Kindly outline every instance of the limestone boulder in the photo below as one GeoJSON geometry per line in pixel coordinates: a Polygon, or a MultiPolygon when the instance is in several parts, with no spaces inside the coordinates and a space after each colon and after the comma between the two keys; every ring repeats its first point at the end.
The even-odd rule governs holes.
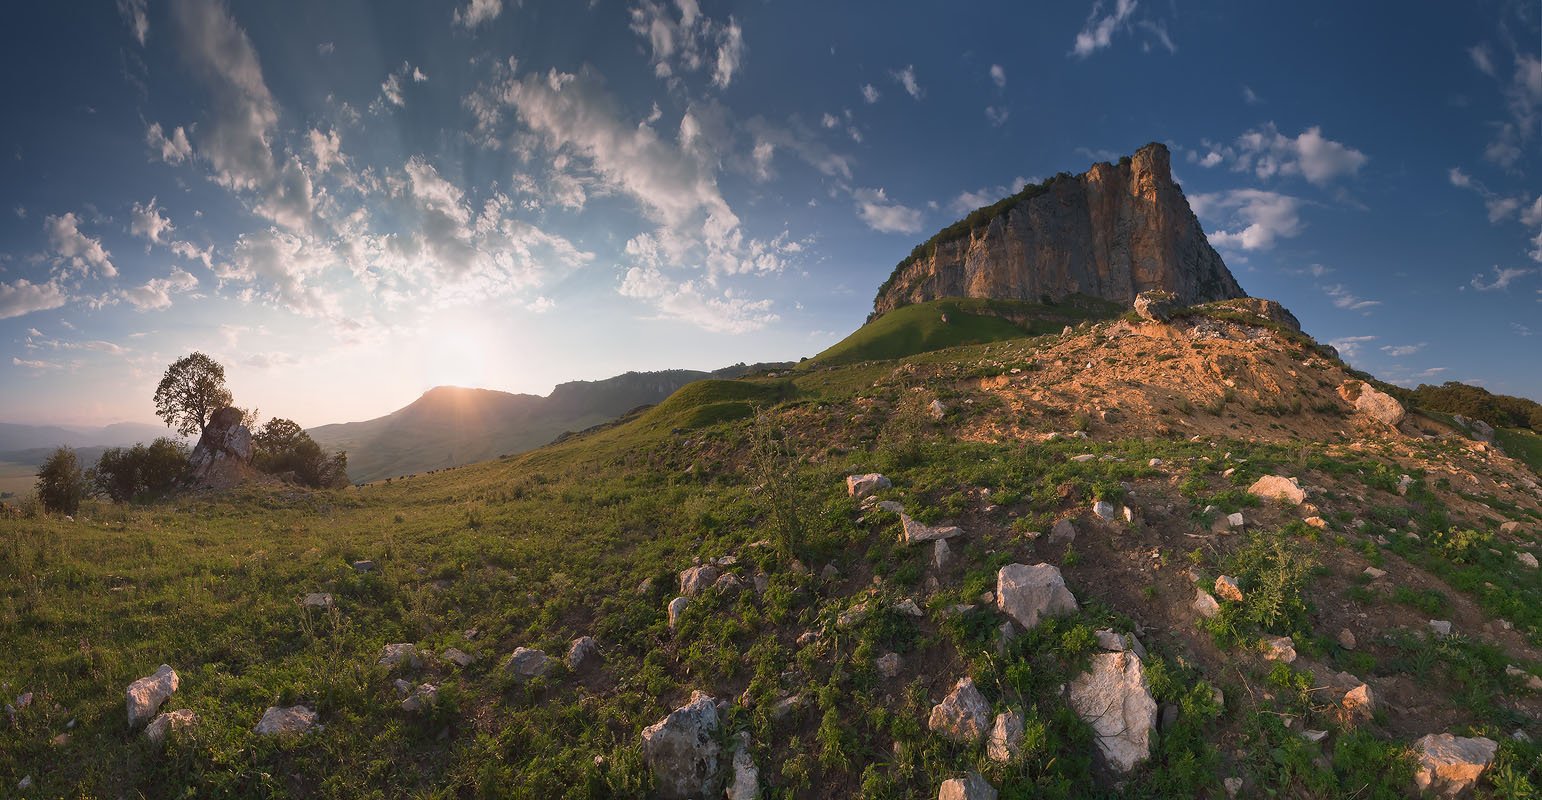
{"type": "Polygon", "coordinates": [[[1027,629],[1035,627],[1043,617],[1075,613],[1079,608],[1076,599],[1069,590],[1058,568],[1044,563],[1029,565],[1019,563],[1004,566],[998,572],[996,599],[999,610],[1027,629]]]}
{"type": "Polygon", "coordinates": [[[929,729],[957,742],[970,743],[978,741],[985,735],[990,724],[989,707],[984,697],[975,686],[971,678],[966,677],[958,681],[953,691],[932,709],[928,722],[929,729]]]}
{"type": "Polygon", "coordinates": [[[989,758],[1000,763],[1009,763],[1019,758],[1024,732],[1024,718],[1021,712],[1014,710],[997,714],[987,742],[986,754],[989,758]]]}
{"type": "Polygon", "coordinates": [[[693,694],[690,702],[674,710],[664,718],[644,729],[641,736],[644,760],[654,775],[656,796],[665,800],[684,800],[717,796],[721,786],[719,771],[720,747],[718,741],[719,719],[713,697],[698,691],[693,694]]]}
{"type": "Polygon", "coordinates": [[[1094,654],[1090,669],[1073,680],[1069,687],[1069,703],[1072,709],[1095,730],[1097,748],[1109,766],[1117,772],[1127,773],[1150,756],[1152,734],[1157,722],[1157,705],[1150,692],[1141,660],[1132,652],[1094,654]]]}
{"type": "Polygon", "coordinates": [[[681,596],[694,597],[714,583],[722,573],[715,565],[707,564],[685,569],[679,573],[679,584],[681,596]]]}
{"type": "Polygon", "coordinates": [[[725,794],[726,800],[758,800],[761,796],[759,771],[750,751],[750,740],[748,731],[741,731],[731,760],[733,776],[725,794]]]}
{"type": "Polygon", "coordinates": [[[912,545],[926,542],[952,538],[963,534],[962,529],[956,526],[929,526],[914,519],[908,515],[901,513],[901,520],[904,539],[904,543],[912,545]]]}
{"type": "Polygon", "coordinates": [[[1264,657],[1268,660],[1281,661],[1287,663],[1295,662],[1297,655],[1292,637],[1273,637],[1263,640],[1264,657]]]}
{"type": "Polygon", "coordinates": [[[1348,381],[1339,387],[1339,393],[1345,400],[1353,403],[1357,411],[1367,417],[1395,428],[1406,416],[1405,409],[1395,398],[1360,381],[1348,381]]]}
{"type": "Polygon", "coordinates": [[[939,789],[938,800],[997,800],[998,792],[980,773],[971,771],[961,778],[954,778],[944,781],[939,789]]]}
{"type": "Polygon", "coordinates": [[[191,709],[180,709],[158,714],[145,728],[144,735],[148,741],[157,746],[164,744],[172,732],[190,729],[196,724],[196,715],[191,709]]]}
{"type": "Polygon", "coordinates": [[[550,670],[553,662],[543,651],[520,646],[516,648],[504,665],[504,670],[518,681],[523,682],[542,677],[550,670]]]}
{"type": "Polygon", "coordinates": [[[379,665],[395,668],[399,667],[406,670],[417,670],[421,665],[421,659],[413,643],[391,643],[384,646],[377,661],[379,665]]]}
{"type": "Polygon", "coordinates": [[[1445,797],[1456,797],[1471,789],[1493,760],[1498,748],[1498,743],[1485,737],[1467,738],[1444,733],[1426,735],[1414,743],[1413,748],[1419,765],[1415,777],[1415,787],[1420,792],[1432,792],[1445,797]]]}
{"type": "Polygon", "coordinates": [[[154,674],[135,680],[126,689],[126,701],[128,728],[133,729],[145,724],[153,718],[163,703],[176,691],[180,684],[180,678],[174,669],[163,663],[154,674]]]}
{"type": "Polygon", "coordinates": [[[892,487],[891,480],[879,473],[869,473],[865,474],[852,475],[845,478],[849,497],[859,500],[874,494],[878,491],[892,487]]]}
{"type": "Polygon", "coordinates": [[[1267,500],[1282,500],[1298,506],[1306,500],[1306,493],[1299,485],[1297,479],[1276,475],[1268,475],[1261,477],[1248,488],[1248,493],[1267,500]]]}
{"type": "Polygon", "coordinates": [[[1170,321],[1172,315],[1178,308],[1177,296],[1171,292],[1163,290],[1152,290],[1138,293],[1133,302],[1133,307],[1138,316],[1146,321],[1164,323],[1170,321]]]}
{"type": "Polygon", "coordinates": [[[254,730],[257,735],[268,736],[295,735],[303,734],[315,726],[319,716],[314,710],[302,705],[286,707],[268,707],[254,730]]]}
{"type": "Polygon", "coordinates": [[[1223,575],[1217,578],[1214,587],[1216,595],[1223,599],[1233,602],[1243,602],[1244,596],[1234,577],[1223,575]]]}
{"type": "Polygon", "coordinates": [[[598,654],[598,647],[596,641],[590,636],[585,635],[577,638],[571,642],[565,661],[569,669],[576,671],[582,667],[588,660],[598,654]]]}
{"type": "Polygon", "coordinates": [[[680,596],[671,600],[668,606],[668,624],[671,630],[676,628],[685,610],[689,603],[689,598],[684,596],[680,596]]]}

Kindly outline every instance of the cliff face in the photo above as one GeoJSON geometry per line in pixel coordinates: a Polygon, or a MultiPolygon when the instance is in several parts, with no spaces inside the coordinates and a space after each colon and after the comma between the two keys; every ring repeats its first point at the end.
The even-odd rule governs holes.
{"type": "Polygon", "coordinates": [[[1056,299],[1078,293],[1129,304],[1139,292],[1156,289],[1172,291],[1183,305],[1247,296],[1210,244],[1180,188],[1172,180],[1167,147],[1153,142],[1119,164],[1099,163],[1080,176],[1052,181],[1045,190],[1024,200],[959,238],[941,242],[901,264],[875,300],[874,317],[903,305],[947,297],[972,297],[1027,300],[1056,299]]]}

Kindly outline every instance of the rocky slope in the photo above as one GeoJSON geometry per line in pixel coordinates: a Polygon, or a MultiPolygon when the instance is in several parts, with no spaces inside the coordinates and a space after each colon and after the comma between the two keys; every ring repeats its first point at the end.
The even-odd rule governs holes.
{"type": "Polygon", "coordinates": [[[874,317],[903,305],[946,297],[970,297],[1025,300],[1058,299],[1078,293],[1128,304],[1143,290],[1173,291],[1180,303],[1191,304],[1246,296],[1206,237],[1179,186],[1172,180],[1167,147],[1153,142],[1117,164],[1099,163],[1080,176],[1061,175],[980,212],[939,234],[900,265],[879,292],[874,304],[874,317]]]}

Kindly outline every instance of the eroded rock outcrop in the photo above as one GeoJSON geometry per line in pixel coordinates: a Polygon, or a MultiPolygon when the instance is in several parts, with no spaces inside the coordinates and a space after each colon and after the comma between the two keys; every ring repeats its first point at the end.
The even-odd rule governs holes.
{"type": "Polygon", "coordinates": [[[214,411],[189,458],[188,487],[194,489],[225,489],[237,485],[254,474],[250,464],[252,453],[251,431],[244,424],[242,411],[231,406],[214,411]]]}
{"type": "Polygon", "coordinates": [[[904,305],[948,297],[976,297],[1029,300],[1058,299],[1079,293],[1130,305],[1141,291],[1170,291],[1179,306],[1246,296],[1207,238],[1180,187],[1172,181],[1169,150],[1153,142],[1117,164],[1099,163],[1080,176],[1063,176],[1024,191],[1009,208],[956,237],[945,237],[901,264],[875,299],[874,317],[904,305]]]}
{"type": "Polygon", "coordinates": [[[659,798],[682,800],[717,796],[721,786],[719,767],[720,746],[717,739],[719,720],[713,698],[699,691],[694,693],[691,701],[642,731],[643,758],[652,770],[656,781],[655,790],[659,798]]]}
{"type": "Polygon", "coordinates": [[[1121,773],[1128,772],[1150,755],[1152,733],[1156,725],[1157,706],[1149,690],[1141,661],[1133,652],[1101,653],[1093,657],[1089,671],[1077,677],[1069,686],[1069,703],[1074,711],[1095,730],[1097,748],[1111,768],[1121,773]]]}

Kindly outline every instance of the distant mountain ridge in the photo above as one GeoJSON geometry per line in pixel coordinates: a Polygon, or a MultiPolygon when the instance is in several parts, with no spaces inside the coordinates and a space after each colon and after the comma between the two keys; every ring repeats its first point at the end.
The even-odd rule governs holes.
{"type": "Polygon", "coordinates": [[[1116,163],[1096,163],[1081,175],[1062,174],[974,212],[917,247],[878,290],[871,319],[901,306],[949,297],[987,298],[1000,300],[1055,301],[1078,294],[1128,305],[1138,293],[1150,290],[1172,291],[1183,306],[1247,296],[1211,245],[1179,186],[1172,179],[1169,150],[1154,142],[1116,163]]]}
{"type": "Polygon", "coordinates": [[[533,449],[550,442],[565,432],[580,430],[612,420],[637,407],[658,403],[689,383],[708,378],[734,378],[756,369],[773,368],[783,365],[738,365],[714,371],[678,370],[631,372],[599,381],[573,381],[557,385],[548,396],[446,386],[431,389],[409,405],[384,416],[365,421],[324,425],[306,431],[325,450],[345,450],[348,455],[348,473],[354,482],[364,482],[466,464],[533,449]]]}
{"type": "Polygon", "coordinates": [[[99,447],[131,445],[140,442],[149,442],[156,438],[166,436],[177,438],[175,432],[164,426],[141,423],[124,422],[98,427],[85,426],[31,425],[11,423],[0,423],[0,453],[45,448],[52,449],[60,446],[79,447],[99,447]]]}

